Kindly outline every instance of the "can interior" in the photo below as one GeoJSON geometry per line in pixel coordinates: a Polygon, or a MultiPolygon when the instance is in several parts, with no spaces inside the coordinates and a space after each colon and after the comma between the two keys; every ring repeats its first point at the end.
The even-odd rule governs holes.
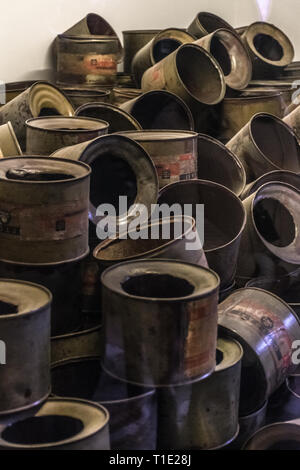
{"type": "Polygon", "coordinates": [[[0,316],[3,315],[17,314],[18,312],[18,306],[4,301],[2,300],[0,300],[0,316]]]}
{"type": "Polygon", "coordinates": [[[231,72],[232,71],[231,62],[230,56],[226,47],[222,42],[220,39],[215,36],[212,39],[210,47],[210,51],[211,53],[216,59],[220,65],[222,69],[225,76],[228,76],[231,72]]]}
{"type": "Polygon", "coordinates": [[[59,116],[61,115],[57,109],[55,108],[46,107],[42,107],[39,112],[38,117],[46,117],[55,116],[59,116]]]}
{"type": "Polygon", "coordinates": [[[293,217],[288,210],[282,203],[275,199],[269,198],[265,198],[257,201],[254,206],[253,211],[254,222],[259,233],[267,242],[275,246],[282,248],[289,246],[295,239],[296,235],[296,229],[293,217]]]}
{"type": "Polygon", "coordinates": [[[95,35],[101,35],[99,36],[106,35],[110,35],[113,33],[112,29],[106,21],[98,15],[96,14],[91,13],[87,15],[87,24],[90,34],[95,35]]]}
{"type": "Polygon", "coordinates": [[[23,445],[37,445],[55,443],[75,436],[81,432],[84,427],[82,421],[76,418],[60,415],[49,415],[45,416],[36,416],[16,423],[6,428],[2,434],[2,438],[9,443],[23,445]]]}
{"type": "MultiPolygon", "coordinates": [[[[263,450],[273,451],[288,450],[290,451],[293,450],[300,450],[300,440],[286,439],[280,439],[272,445],[263,450]]],[[[300,428],[299,430],[299,435],[300,433],[300,428]]]]}
{"type": "Polygon", "coordinates": [[[288,127],[278,119],[277,119],[270,115],[258,115],[251,121],[251,131],[254,142],[260,151],[266,158],[280,169],[289,170],[298,173],[300,172],[299,148],[297,140],[288,127]]]}
{"type": "Polygon", "coordinates": [[[254,36],[253,42],[254,46],[259,53],[261,55],[267,59],[274,62],[279,61],[283,58],[284,52],[282,47],[280,43],[273,37],[267,34],[261,33],[254,36]]]}
{"type": "Polygon", "coordinates": [[[149,298],[182,298],[190,296],[195,291],[195,287],[185,279],[166,274],[150,273],[133,276],[122,283],[123,290],[130,295],[149,298]]]}
{"type": "Polygon", "coordinates": [[[177,49],[181,44],[181,42],[176,39],[172,38],[163,38],[155,42],[155,43],[153,47],[153,56],[155,63],[156,63],[162,60],[177,49]]]}
{"type": "Polygon", "coordinates": [[[199,21],[208,33],[211,33],[221,28],[228,28],[230,25],[228,23],[217,16],[209,13],[204,12],[200,12],[197,17],[199,21]]]}
{"type": "Polygon", "coordinates": [[[125,214],[134,203],[136,199],[138,186],[136,176],[130,165],[123,159],[113,155],[110,152],[102,155],[98,158],[95,158],[93,162],[89,163],[92,169],[90,192],[90,200],[94,207],[97,207],[103,203],[112,205],[115,208],[117,217],[118,216],[125,214]],[[120,213],[119,206],[119,196],[127,196],[127,206],[122,213],[120,213]]]}

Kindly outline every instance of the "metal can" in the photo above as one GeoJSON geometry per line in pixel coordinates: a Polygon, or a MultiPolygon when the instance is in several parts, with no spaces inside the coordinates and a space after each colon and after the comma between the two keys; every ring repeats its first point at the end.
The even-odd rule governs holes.
{"type": "Polygon", "coordinates": [[[163,90],[157,90],[144,93],[138,97],[130,100],[120,106],[124,110],[131,114],[141,125],[143,129],[162,129],[169,130],[173,129],[178,130],[194,130],[194,122],[192,114],[189,108],[181,98],[174,94],[163,90]]]}
{"type": "Polygon", "coordinates": [[[265,174],[253,182],[248,184],[240,196],[242,200],[246,199],[254,193],[255,193],[265,184],[272,182],[281,182],[286,183],[294,187],[300,191],[300,175],[290,171],[284,170],[286,171],[280,170],[276,170],[265,174]]]}
{"type": "Polygon", "coordinates": [[[300,322],[291,308],[282,300],[269,292],[254,288],[247,288],[236,291],[222,303],[218,307],[220,329],[241,343],[244,350],[244,356],[242,366],[241,384],[240,411],[241,416],[247,415],[261,407],[266,400],[286,379],[296,368],[292,361],[293,342],[300,339],[300,322]]]}
{"type": "Polygon", "coordinates": [[[98,404],[83,400],[76,399],[50,398],[39,411],[35,416],[6,427],[0,432],[0,449],[5,450],[25,450],[29,451],[38,450],[110,450],[109,433],[109,413],[105,408],[98,404]]]}
{"type": "Polygon", "coordinates": [[[91,325],[87,325],[79,329],[78,331],[64,335],[51,337],[51,365],[59,361],[85,356],[97,356],[101,353],[103,348],[102,333],[102,325],[91,325]]]}
{"type": "Polygon", "coordinates": [[[216,363],[215,351],[217,338],[216,311],[218,299],[219,277],[212,271],[199,266],[172,260],[141,260],[119,264],[107,269],[101,276],[104,322],[105,353],[103,360],[104,369],[112,376],[133,384],[148,386],[162,386],[187,384],[208,376],[214,371],[216,363]]]}
{"type": "Polygon", "coordinates": [[[270,425],[260,430],[253,436],[250,439],[245,445],[243,450],[300,450],[300,418],[298,420],[270,425]]]}
{"type": "Polygon", "coordinates": [[[201,12],[196,15],[196,17],[190,25],[187,30],[190,33],[194,35],[198,38],[205,36],[221,28],[223,28],[231,31],[235,31],[233,27],[227,22],[225,20],[214,14],[206,12],[201,12]]]}
{"type": "Polygon", "coordinates": [[[50,315],[51,293],[46,289],[38,285],[22,281],[0,279],[0,310],[1,352],[0,381],[0,423],[3,424],[17,420],[34,413],[47,399],[50,393],[50,315]]]}
{"type": "Polygon", "coordinates": [[[154,389],[132,386],[119,381],[111,377],[102,370],[100,357],[85,356],[58,362],[53,365],[51,370],[52,384],[52,391],[55,396],[64,397],[73,397],[90,400],[104,406],[110,414],[110,437],[112,450],[156,450],[157,423],[156,394],[154,389]]]}
{"type": "Polygon", "coordinates": [[[109,132],[113,133],[121,131],[134,130],[142,130],[141,126],[134,117],[122,109],[110,104],[103,104],[94,102],[96,103],[89,103],[85,105],[81,106],[77,109],[75,114],[78,116],[83,116],[91,118],[106,120],[109,124],[109,132]]]}
{"type": "Polygon", "coordinates": [[[232,443],[229,447],[229,450],[241,450],[247,441],[254,433],[260,429],[265,426],[267,409],[268,402],[266,401],[263,406],[254,412],[246,416],[239,416],[239,433],[236,439],[232,443]]]}
{"type": "Polygon", "coordinates": [[[194,449],[209,450],[222,448],[230,444],[236,437],[239,431],[239,424],[238,420],[241,364],[243,353],[242,347],[236,341],[219,338],[217,345],[217,365],[214,373],[206,379],[187,386],[168,388],[158,390],[158,450],[177,449],[194,449]]]}
{"type": "Polygon", "coordinates": [[[109,103],[111,91],[103,89],[95,89],[79,87],[63,87],[62,89],[65,94],[69,99],[74,107],[76,109],[81,106],[91,102],[109,103]]]}
{"type": "Polygon", "coordinates": [[[13,128],[10,121],[6,124],[0,126],[0,158],[5,157],[15,156],[22,155],[22,151],[21,149],[13,128]]]}
{"type": "Polygon", "coordinates": [[[50,155],[55,151],[63,147],[74,145],[99,137],[108,133],[109,123],[91,118],[77,117],[60,117],[52,116],[50,117],[43,117],[30,119],[26,121],[27,132],[26,137],[26,152],[30,155],[50,155]]]}
{"type": "Polygon", "coordinates": [[[143,94],[141,89],[133,88],[118,87],[114,87],[113,90],[113,104],[116,106],[121,106],[122,104],[139,96],[143,94]]]}
{"type": "Polygon", "coordinates": [[[161,31],[158,29],[154,29],[152,30],[133,30],[123,31],[124,56],[124,72],[130,75],[131,69],[132,61],[136,53],[145,45],[155,36],[161,31]]]}
{"type": "Polygon", "coordinates": [[[89,250],[88,243],[88,209],[90,176],[91,170],[87,165],[77,162],[72,162],[62,159],[50,159],[46,157],[28,157],[0,159],[0,259],[4,261],[28,264],[57,264],[77,260],[87,255],[89,250]]]}
{"type": "Polygon", "coordinates": [[[128,131],[120,133],[131,138],[140,144],[149,154],[155,165],[158,175],[160,189],[167,185],[178,181],[196,179],[197,177],[197,133],[190,131],[182,131],[144,130],[142,131],[128,131]]]}

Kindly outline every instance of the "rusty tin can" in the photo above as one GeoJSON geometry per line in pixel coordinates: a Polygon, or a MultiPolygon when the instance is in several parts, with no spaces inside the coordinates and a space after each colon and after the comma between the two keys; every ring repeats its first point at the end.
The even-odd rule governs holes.
{"type": "Polygon", "coordinates": [[[1,279],[0,284],[0,310],[1,351],[0,372],[0,423],[3,424],[17,420],[34,413],[47,399],[50,393],[50,307],[52,299],[51,294],[48,290],[36,284],[21,281],[1,279]]]}
{"type": "Polygon", "coordinates": [[[297,366],[293,364],[292,357],[293,350],[292,348],[293,342],[300,339],[300,322],[291,308],[278,297],[269,292],[254,288],[247,288],[236,291],[218,307],[220,329],[241,343],[244,350],[244,356],[242,364],[240,410],[240,416],[246,416],[261,407],[271,394],[284,383],[288,375],[295,370],[297,366]]]}
{"type": "Polygon", "coordinates": [[[26,152],[30,155],[50,155],[55,151],[64,147],[74,145],[97,138],[108,133],[109,124],[107,122],[98,120],[92,118],[78,117],[60,117],[53,116],[49,117],[43,117],[30,119],[26,121],[27,132],[26,135],[26,152]]]}
{"type": "Polygon", "coordinates": [[[104,323],[104,333],[105,353],[103,359],[104,369],[111,375],[129,383],[148,386],[162,386],[187,384],[208,376],[214,371],[216,364],[215,354],[217,337],[217,308],[219,284],[219,277],[212,271],[199,266],[172,260],[143,260],[123,263],[107,269],[101,276],[104,323]]]}
{"type": "Polygon", "coordinates": [[[50,159],[46,157],[26,157],[0,159],[0,259],[4,261],[28,264],[57,264],[82,258],[88,254],[88,209],[90,176],[91,170],[87,165],[62,159],[50,159]]]}

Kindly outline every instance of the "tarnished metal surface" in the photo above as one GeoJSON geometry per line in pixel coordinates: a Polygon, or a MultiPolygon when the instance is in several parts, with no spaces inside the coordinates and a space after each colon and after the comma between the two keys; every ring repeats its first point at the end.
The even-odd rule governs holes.
{"type": "Polygon", "coordinates": [[[47,264],[62,263],[82,258],[88,253],[88,209],[90,176],[91,170],[86,164],[59,159],[50,159],[46,157],[28,157],[0,159],[0,259],[4,261],[29,264],[47,264]]]}
{"type": "Polygon", "coordinates": [[[132,61],[136,53],[150,41],[153,37],[157,35],[160,31],[158,28],[153,30],[133,30],[123,31],[124,55],[124,72],[129,74],[131,71],[131,67],[132,61]]]}
{"type": "Polygon", "coordinates": [[[157,130],[145,130],[141,131],[128,131],[119,133],[134,140],[140,144],[150,156],[155,165],[157,171],[160,189],[171,183],[183,180],[191,180],[197,178],[197,133],[190,131],[179,131],[173,130],[169,131],[157,130]]]}
{"type": "Polygon", "coordinates": [[[173,93],[162,90],[158,90],[145,93],[140,96],[125,103],[119,107],[132,115],[141,125],[143,129],[161,129],[190,130],[194,130],[194,122],[193,117],[189,108],[182,99],[173,93]]]}
{"type": "Polygon", "coordinates": [[[238,262],[238,276],[250,279],[263,276],[274,277],[282,276],[287,273],[295,271],[300,263],[299,241],[300,233],[300,190],[297,189],[285,183],[275,182],[266,184],[253,194],[243,201],[244,206],[247,214],[247,225],[242,237],[238,262]]]}
{"type": "Polygon", "coordinates": [[[229,448],[231,450],[241,450],[244,445],[251,436],[265,425],[266,419],[267,408],[268,402],[266,401],[262,407],[258,410],[253,413],[246,416],[239,416],[239,433],[236,439],[232,443],[229,448]]]}
{"type": "Polygon", "coordinates": [[[283,120],[286,124],[292,128],[297,136],[299,141],[300,141],[300,107],[299,105],[296,109],[286,116],[283,120]]]}
{"type": "Polygon", "coordinates": [[[128,224],[138,217],[137,206],[142,203],[146,208],[150,217],[152,210],[152,206],[157,202],[158,188],[158,177],[153,163],[147,152],[136,142],[125,136],[115,134],[101,137],[91,141],[71,147],[67,147],[56,152],[52,156],[84,161],[92,167],[89,213],[90,227],[90,247],[94,248],[99,242],[96,235],[96,227],[101,218],[96,215],[97,207],[102,204],[112,204],[116,209],[116,222],[115,227],[118,232],[128,228],[128,224]],[[127,207],[119,212],[119,196],[127,196],[127,207]]]}
{"type": "Polygon", "coordinates": [[[218,137],[223,143],[227,143],[231,139],[258,113],[269,113],[279,118],[283,118],[282,105],[282,96],[280,92],[275,92],[271,95],[249,96],[245,96],[229,98],[224,99],[220,106],[220,116],[215,131],[218,137]]]}
{"type": "Polygon", "coordinates": [[[279,181],[280,182],[286,183],[300,190],[300,175],[293,172],[287,171],[276,170],[265,174],[259,178],[255,181],[247,185],[241,195],[241,199],[244,200],[252,194],[258,191],[260,187],[267,183],[279,181]]]}
{"type": "Polygon", "coordinates": [[[110,450],[109,433],[109,413],[104,407],[98,404],[84,400],[67,398],[50,398],[35,416],[14,424],[3,429],[0,434],[0,449],[7,450],[110,450]]]}
{"type": "Polygon", "coordinates": [[[76,111],[76,115],[105,120],[109,123],[109,132],[112,133],[121,131],[134,130],[141,130],[141,126],[136,119],[124,110],[110,104],[90,103],[79,107],[76,111]]]}
{"type": "Polygon", "coordinates": [[[0,123],[4,124],[11,121],[18,140],[22,149],[25,150],[26,146],[26,127],[25,123],[27,119],[43,116],[55,115],[70,116],[74,116],[74,110],[70,102],[64,94],[62,94],[60,90],[49,83],[45,82],[36,82],[36,83],[5,105],[0,110],[0,123]]]}
{"type": "Polygon", "coordinates": [[[289,170],[298,173],[300,172],[299,147],[295,133],[280,119],[270,114],[264,113],[259,113],[254,116],[238,133],[238,134],[229,141],[227,146],[241,161],[245,169],[247,177],[247,183],[250,183],[258,178],[271,171],[276,170],[289,170]]]}
{"type": "Polygon", "coordinates": [[[243,351],[239,343],[231,340],[219,339],[217,345],[217,365],[214,373],[205,380],[189,385],[158,390],[158,450],[177,449],[183,450],[200,449],[204,450],[221,448],[233,441],[239,430],[238,418],[241,365],[243,351]]]}
{"type": "Polygon", "coordinates": [[[205,36],[221,28],[224,28],[231,31],[234,31],[233,27],[223,19],[218,16],[211,13],[205,12],[199,12],[187,30],[191,34],[192,34],[198,38],[205,36]]]}
{"type": "Polygon", "coordinates": [[[23,280],[39,284],[47,288],[52,293],[51,318],[51,336],[73,332],[77,330],[81,324],[80,306],[82,301],[81,296],[81,262],[68,263],[59,265],[32,265],[34,266],[11,263],[6,263],[0,260],[0,278],[23,280]]]}
{"type": "Polygon", "coordinates": [[[157,423],[156,396],[154,389],[133,386],[112,378],[101,369],[100,357],[76,357],[71,360],[63,361],[53,364],[51,372],[52,380],[52,393],[57,396],[83,398],[101,404],[109,411],[110,417],[109,427],[112,450],[156,450],[157,423]]]}
{"type": "Polygon", "coordinates": [[[269,23],[261,22],[256,22],[247,27],[242,35],[242,39],[248,48],[252,59],[253,67],[253,79],[271,78],[279,76],[284,68],[291,63],[294,57],[294,49],[290,40],[280,29],[269,23]]]}
{"type": "Polygon", "coordinates": [[[74,145],[97,138],[108,133],[109,123],[91,118],[81,117],[60,117],[52,116],[50,117],[43,117],[30,119],[26,121],[26,152],[30,155],[49,155],[63,147],[74,145]]]}
{"type": "Polygon", "coordinates": [[[175,51],[159,62],[147,70],[144,74],[142,80],[142,88],[144,92],[157,89],[163,89],[173,92],[182,98],[191,109],[196,108],[201,104],[212,105],[221,102],[225,95],[226,89],[226,85],[222,69],[216,60],[205,50],[194,43],[192,44],[185,44],[181,46],[175,51]]]}
{"type": "Polygon", "coordinates": [[[13,128],[10,121],[6,124],[0,126],[0,158],[4,157],[17,156],[22,155],[22,151],[21,149],[13,128]]]}
{"type": "Polygon", "coordinates": [[[300,419],[297,420],[283,423],[279,423],[268,426],[258,431],[255,435],[251,437],[244,447],[244,450],[281,450],[300,450],[300,419]]]}
{"type": "Polygon", "coordinates": [[[300,419],[300,380],[299,375],[287,378],[285,383],[273,394],[269,401],[269,405],[268,406],[266,424],[270,424],[289,421],[297,419],[300,419]]]}
{"type": "Polygon", "coordinates": [[[65,87],[61,89],[69,99],[74,107],[76,109],[81,106],[91,102],[109,103],[111,91],[109,90],[94,89],[69,87],[65,87]]]}
{"type": "Polygon", "coordinates": [[[223,186],[216,183],[202,180],[197,180],[193,181],[175,183],[166,187],[160,191],[158,203],[171,205],[178,204],[184,209],[184,204],[191,204],[193,211],[193,217],[197,218],[196,204],[204,204],[204,251],[209,265],[220,277],[222,290],[232,285],[235,275],[241,237],[246,223],[246,215],[242,204],[235,194],[223,186]]]}
{"type": "Polygon", "coordinates": [[[85,356],[98,356],[102,351],[102,326],[98,324],[98,326],[83,328],[76,332],[51,338],[51,365],[59,361],[85,356]]]}
{"type": "Polygon", "coordinates": [[[6,346],[6,353],[5,364],[0,365],[0,420],[1,424],[19,419],[31,413],[47,399],[50,392],[50,373],[49,369],[50,347],[50,313],[51,295],[48,290],[38,285],[20,281],[1,279],[0,284],[0,322],[1,340],[6,346]]]}
{"type": "Polygon", "coordinates": [[[133,88],[118,87],[114,87],[113,90],[113,104],[116,106],[121,106],[122,104],[139,96],[143,94],[141,89],[133,88]]]}
{"type": "Polygon", "coordinates": [[[244,168],[238,158],[227,148],[219,141],[213,138],[203,134],[199,134],[198,139],[198,177],[199,179],[212,181],[221,184],[231,190],[239,197],[245,188],[246,182],[246,176],[244,168]]]}
{"type": "Polygon", "coordinates": [[[184,30],[176,28],[168,28],[160,32],[136,53],[133,59],[131,69],[136,85],[140,87],[143,74],[146,70],[166,57],[183,44],[192,43],[196,38],[184,30]]]}
{"type": "Polygon", "coordinates": [[[219,29],[195,42],[197,44],[211,53],[220,64],[224,74],[226,85],[232,89],[239,90],[247,87],[252,77],[252,63],[248,52],[239,36],[234,31],[226,29],[219,29]]]}
{"type": "Polygon", "coordinates": [[[291,308],[282,300],[269,292],[254,288],[246,288],[235,292],[219,305],[218,312],[221,331],[236,339],[242,344],[244,351],[242,366],[240,408],[240,416],[246,416],[261,407],[266,400],[286,379],[296,368],[292,361],[292,348],[293,342],[299,340],[300,334],[300,322],[291,308]]]}
{"type": "Polygon", "coordinates": [[[117,37],[103,36],[67,36],[59,35],[56,40],[57,54],[57,82],[61,85],[79,84],[99,86],[104,85],[113,85],[116,83],[119,48],[119,42],[117,37]]]}
{"type": "Polygon", "coordinates": [[[0,85],[2,90],[2,86],[5,87],[6,102],[7,103],[23,92],[28,88],[38,81],[39,80],[31,80],[29,81],[25,81],[17,82],[5,83],[4,85],[0,85]]]}
{"type": "Polygon", "coordinates": [[[217,308],[219,284],[219,278],[214,272],[202,267],[173,260],[144,260],[122,263],[108,269],[101,275],[104,321],[105,354],[103,360],[104,369],[114,376],[130,383],[152,386],[165,386],[191,383],[209,375],[214,371],[216,363],[215,355],[217,335],[217,308]]]}

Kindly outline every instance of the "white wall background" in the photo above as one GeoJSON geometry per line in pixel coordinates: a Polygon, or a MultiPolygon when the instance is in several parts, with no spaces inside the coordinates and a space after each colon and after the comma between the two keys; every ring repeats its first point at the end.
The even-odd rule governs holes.
{"type": "Polygon", "coordinates": [[[300,59],[300,31],[299,27],[300,7],[300,0],[123,0],[0,0],[1,10],[1,19],[0,36],[1,40],[0,59],[1,68],[0,81],[10,82],[25,79],[46,78],[51,64],[51,44],[57,34],[64,31],[90,12],[101,14],[108,21],[122,38],[121,31],[129,29],[137,29],[177,27],[187,27],[199,11],[209,11],[221,16],[234,26],[243,26],[258,20],[263,20],[271,22],[283,29],[293,42],[296,52],[296,58],[300,59]]]}

